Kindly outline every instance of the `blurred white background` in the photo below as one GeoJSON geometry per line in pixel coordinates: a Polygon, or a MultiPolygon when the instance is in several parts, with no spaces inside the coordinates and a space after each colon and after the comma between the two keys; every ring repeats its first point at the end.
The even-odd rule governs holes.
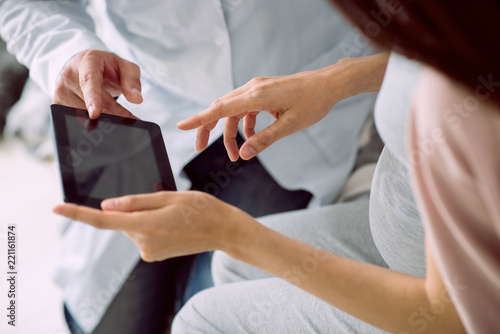
{"type": "MultiPolygon", "coordinates": [[[[52,278],[52,272],[64,223],[64,219],[52,213],[52,207],[62,202],[61,185],[56,163],[53,158],[52,134],[48,132],[50,128],[49,115],[50,100],[32,82],[28,82],[24,89],[21,99],[10,111],[7,118],[7,126],[4,136],[0,142],[0,333],[5,334],[65,334],[69,333],[64,321],[62,295],[52,278]],[[16,225],[17,245],[16,268],[18,272],[17,293],[16,328],[7,325],[7,244],[7,227],[12,224],[16,225]]],[[[89,10],[94,16],[97,8],[103,9],[104,0],[90,0],[89,10]]],[[[5,58],[0,55],[0,67],[8,67],[5,58]]]]}
{"type": "Polygon", "coordinates": [[[63,334],[68,332],[64,323],[62,308],[62,297],[59,290],[52,281],[51,275],[55,254],[61,234],[63,220],[51,213],[51,208],[62,201],[59,178],[54,163],[41,161],[28,152],[24,143],[17,139],[11,138],[0,142],[0,236],[0,296],[1,314],[0,332],[5,334],[24,333],[63,334]],[[7,265],[7,247],[6,238],[7,227],[11,224],[16,224],[17,248],[16,264],[18,273],[17,292],[17,325],[15,329],[7,325],[6,316],[7,294],[8,288],[6,279],[7,265]]]}

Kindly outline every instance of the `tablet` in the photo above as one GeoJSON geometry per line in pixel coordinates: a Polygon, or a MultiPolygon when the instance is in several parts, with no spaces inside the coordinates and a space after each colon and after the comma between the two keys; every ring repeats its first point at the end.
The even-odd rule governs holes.
{"type": "Polygon", "coordinates": [[[100,209],[100,204],[104,199],[133,194],[148,193],[165,190],[176,190],[175,183],[160,128],[157,124],[149,122],[106,114],[102,114],[97,120],[91,120],[86,110],[79,109],[57,105],[51,105],[51,111],[55,137],[55,143],[63,187],[64,201],[100,209]]]}

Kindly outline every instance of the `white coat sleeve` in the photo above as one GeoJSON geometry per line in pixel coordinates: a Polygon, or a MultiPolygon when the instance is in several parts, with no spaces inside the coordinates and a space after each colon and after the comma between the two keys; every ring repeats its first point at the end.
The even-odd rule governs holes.
{"type": "Polygon", "coordinates": [[[93,21],[80,0],[0,0],[0,34],[7,43],[8,51],[16,56],[18,61],[29,68],[31,77],[50,97],[54,95],[57,78],[69,59],[81,51],[88,49],[95,49],[106,50],[105,46],[96,35],[93,21]]]}

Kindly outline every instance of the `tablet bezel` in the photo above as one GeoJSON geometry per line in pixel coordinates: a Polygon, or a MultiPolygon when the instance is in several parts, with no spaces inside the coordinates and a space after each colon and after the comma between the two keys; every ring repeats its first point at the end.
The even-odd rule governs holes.
{"type": "Polygon", "coordinates": [[[148,130],[158,170],[161,180],[161,184],[155,185],[156,191],[168,190],[177,191],[160,127],[155,123],[124,117],[104,113],[96,120],[91,120],[88,115],[88,111],[86,110],[54,104],[51,107],[52,120],[55,138],[55,143],[63,189],[64,202],[88,206],[99,209],[104,198],[87,197],[79,195],[76,180],[74,167],[67,162],[68,151],[67,148],[70,147],[70,138],[71,134],[68,133],[65,117],[69,115],[93,122],[97,125],[99,121],[105,120],[113,124],[129,126],[148,130]]]}

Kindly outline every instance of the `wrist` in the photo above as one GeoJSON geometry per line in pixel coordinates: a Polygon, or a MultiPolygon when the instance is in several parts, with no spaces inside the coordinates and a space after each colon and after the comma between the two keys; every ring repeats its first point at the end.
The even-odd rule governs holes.
{"type": "Polygon", "coordinates": [[[214,237],[217,244],[215,248],[224,252],[235,259],[241,259],[245,252],[247,252],[257,229],[260,224],[252,217],[243,211],[235,207],[225,204],[228,207],[220,211],[224,215],[220,215],[219,223],[221,224],[220,233],[214,237]]]}
{"type": "Polygon", "coordinates": [[[356,58],[346,58],[342,59],[335,64],[325,68],[325,74],[329,82],[337,91],[338,101],[364,93],[373,93],[378,92],[382,83],[389,56],[389,51],[375,55],[356,58]]]}

